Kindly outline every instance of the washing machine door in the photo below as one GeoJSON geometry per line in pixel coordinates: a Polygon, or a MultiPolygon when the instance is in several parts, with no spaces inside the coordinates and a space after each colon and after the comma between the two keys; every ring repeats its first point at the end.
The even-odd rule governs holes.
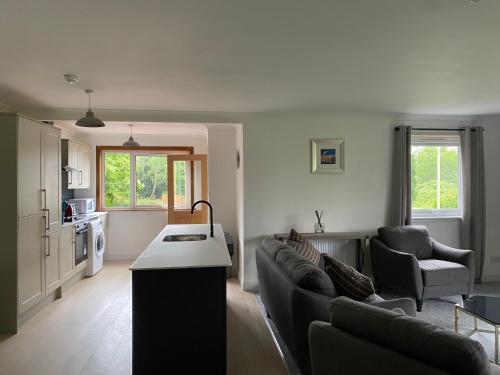
{"type": "Polygon", "coordinates": [[[103,255],[105,247],[105,243],[104,234],[103,232],[98,232],[95,239],[95,252],[96,256],[100,257],[103,255]]]}

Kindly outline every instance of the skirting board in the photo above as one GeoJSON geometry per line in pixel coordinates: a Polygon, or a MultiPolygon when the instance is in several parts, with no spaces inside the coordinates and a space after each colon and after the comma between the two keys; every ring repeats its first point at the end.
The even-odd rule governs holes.
{"type": "Polygon", "coordinates": [[[141,253],[142,252],[137,253],[133,252],[114,252],[112,253],[105,253],[104,258],[104,260],[135,260],[141,253]]]}

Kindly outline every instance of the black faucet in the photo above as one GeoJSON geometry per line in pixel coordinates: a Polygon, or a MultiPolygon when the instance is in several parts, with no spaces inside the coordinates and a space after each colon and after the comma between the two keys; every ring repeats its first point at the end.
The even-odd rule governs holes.
{"type": "Polygon", "coordinates": [[[204,200],[199,200],[193,204],[191,210],[191,214],[193,214],[195,207],[196,206],[200,203],[204,203],[208,205],[210,209],[210,237],[214,237],[213,218],[213,210],[212,206],[208,201],[204,200]]]}

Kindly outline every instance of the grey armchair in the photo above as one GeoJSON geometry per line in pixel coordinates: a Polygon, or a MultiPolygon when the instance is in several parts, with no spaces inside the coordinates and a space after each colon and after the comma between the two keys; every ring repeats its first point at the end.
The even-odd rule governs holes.
{"type": "Polygon", "coordinates": [[[385,287],[416,299],[417,311],[422,311],[423,299],[428,298],[455,295],[461,295],[465,300],[472,293],[474,281],[474,253],[470,250],[462,250],[451,248],[436,241],[431,238],[425,226],[411,225],[398,227],[383,227],[378,229],[378,236],[371,237],[370,244],[373,274],[378,291],[385,287]]]}

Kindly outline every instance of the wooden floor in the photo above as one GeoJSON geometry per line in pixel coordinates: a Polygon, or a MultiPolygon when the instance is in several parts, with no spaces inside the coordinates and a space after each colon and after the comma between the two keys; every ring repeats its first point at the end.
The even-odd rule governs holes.
{"type": "MultiPolygon", "coordinates": [[[[17,335],[0,335],[0,375],[70,375],[111,374],[122,375],[131,374],[131,273],[128,269],[129,262],[106,262],[104,269],[94,277],[83,280],[64,294],[63,298],[51,304],[29,321],[24,324],[17,335]]],[[[232,279],[227,283],[228,298],[228,375],[248,375],[287,374],[258,308],[253,294],[242,291],[237,280],[232,279]]]]}

